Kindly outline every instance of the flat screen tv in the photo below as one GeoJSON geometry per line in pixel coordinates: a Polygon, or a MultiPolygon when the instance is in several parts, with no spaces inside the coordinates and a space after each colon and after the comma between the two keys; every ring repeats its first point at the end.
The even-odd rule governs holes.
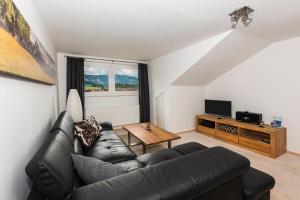
{"type": "Polygon", "coordinates": [[[231,112],[232,114],[231,107],[231,101],[213,100],[205,100],[205,113],[210,114],[226,117],[231,117],[231,112]]]}

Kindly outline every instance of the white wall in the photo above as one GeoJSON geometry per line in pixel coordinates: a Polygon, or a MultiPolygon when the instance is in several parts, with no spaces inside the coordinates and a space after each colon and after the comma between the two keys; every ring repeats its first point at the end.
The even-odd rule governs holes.
{"type": "Polygon", "coordinates": [[[204,91],[203,87],[179,86],[171,86],[170,88],[169,105],[170,103],[169,110],[169,116],[166,117],[170,119],[170,124],[167,124],[167,129],[171,131],[176,133],[186,131],[195,130],[195,116],[204,112],[204,91]]]}
{"type": "Polygon", "coordinates": [[[154,99],[154,105],[157,110],[150,115],[156,115],[155,118],[156,121],[151,121],[154,123],[167,130],[172,132],[177,133],[188,131],[195,130],[195,116],[204,112],[204,88],[195,86],[169,86],[167,90],[160,95],[154,99]]]}
{"type": "Polygon", "coordinates": [[[156,110],[155,114],[156,124],[157,125],[162,128],[165,128],[166,126],[166,121],[165,117],[166,113],[165,114],[166,109],[165,100],[165,95],[166,97],[165,93],[161,93],[160,95],[155,98],[155,112],[156,110]]]}
{"type": "Polygon", "coordinates": [[[57,76],[58,84],[58,108],[59,112],[66,110],[66,88],[67,88],[66,84],[66,80],[67,72],[66,67],[67,61],[65,57],[65,54],[61,53],[57,53],[57,66],[58,78],[57,76]]]}
{"type": "MultiPolygon", "coordinates": [[[[0,115],[1,129],[0,152],[2,156],[1,160],[0,181],[1,190],[0,199],[21,200],[26,199],[30,189],[31,183],[25,174],[25,166],[34,154],[48,133],[47,133],[56,117],[56,86],[50,86],[4,75],[0,75],[0,115]]],[[[55,50],[40,19],[40,17],[32,1],[13,0],[42,43],[55,61],[55,50]]]]}
{"type": "Polygon", "coordinates": [[[300,69],[299,65],[300,61],[300,38],[295,38],[285,41],[275,43],[260,52],[209,84],[205,88],[205,98],[210,99],[223,99],[232,100],[233,110],[233,116],[237,110],[263,113],[263,120],[269,124],[275,114],[283,117],[283,125],[287,127],[287,149],[300,154],[300,137],[299,133],[300,127],[299,119],[300,107],[300,78],[300,69]]]}
{"type": "Polygon", "coordinates": [[[164,108],[165,110],[159,112],[162,116],[158,116],[164,123],[166,129],[175,132],[181,132],[195,129],[194,121],[195,113],[201,113],[202,111],[199,105],[201,105],[201,97],[203,94],[203,88],[199,87],[185,87],[184,91],[181,87],[171,86],[177,78],[201,59],[201,58],[230,33],[230,31],[218,35],[214,37],[179,50],[170,53],[161,57],[151,60],[149,64],[150,100],[151,120],[154,124],[156,121],[156,107],[164,108]],[[164,99],[165,103],[158,106],[156,104],[157,99],[160,95],[164,95],[164,99]],[[183,113],[175,113],[172,111],[179,108],[183,113]],[[191,112],[191,107],[196,108],[191,112]],[[179,90],[177,96],[175,90],[179,90]],[[193,98],[196,100],[191,100],[188,98],[193,98]],[[182,123],[182,126],[178,124],[178,122],[182,123]],[[174,116],[178,114],[178,118],[174,116]],[[183,95],[180,95],[181,91],[183,95]]]}

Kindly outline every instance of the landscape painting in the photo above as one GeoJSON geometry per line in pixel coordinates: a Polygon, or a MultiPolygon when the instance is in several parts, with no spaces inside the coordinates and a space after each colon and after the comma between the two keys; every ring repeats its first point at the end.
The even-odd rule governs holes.
{"type": "Polygon", "coordinates": [[[12,75],[49,84],[56,84],[56,67],[55,63],[31,29],[30,27],[18,9],[12,1],[13,0],[0,0],[0,72],[10,75],[12,75]]]}

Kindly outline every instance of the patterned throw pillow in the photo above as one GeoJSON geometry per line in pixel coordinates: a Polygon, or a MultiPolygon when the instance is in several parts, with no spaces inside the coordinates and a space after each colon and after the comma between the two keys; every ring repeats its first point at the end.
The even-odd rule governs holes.
{"type": "Polygon", "coordinates": [[[94,116],[91,115],[90,117],[86,119],[87,123],[91,124],[92,126],[96,128],[99,132],[100,134],[100,132],[102,129],[102,128],[97,121],[94,116]]]}
{"type": "Polygon", "coordinates": [[[79,122],[75,122],[74,124],[75,128],[74,129],[74,133],[80,140],[83,146],[87,148],[91,147],[94,143],[100,136],[100,132],[102,129],[102,128],[98,123],[93,116],[79,122]]]}

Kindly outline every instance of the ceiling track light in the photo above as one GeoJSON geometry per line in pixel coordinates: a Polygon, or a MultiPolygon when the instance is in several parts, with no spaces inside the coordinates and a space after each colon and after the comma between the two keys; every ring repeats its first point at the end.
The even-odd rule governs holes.
{"type": "Polygon", "coordinates": [[[247,6],[244,7],[234,11],[228,15],[231,17],[232,28],[235,28],[237,25],[240,18],[242,22],[246,27],[252,22],[253,18],[253,15],[254,9],[251,8],[247,6]]]}

